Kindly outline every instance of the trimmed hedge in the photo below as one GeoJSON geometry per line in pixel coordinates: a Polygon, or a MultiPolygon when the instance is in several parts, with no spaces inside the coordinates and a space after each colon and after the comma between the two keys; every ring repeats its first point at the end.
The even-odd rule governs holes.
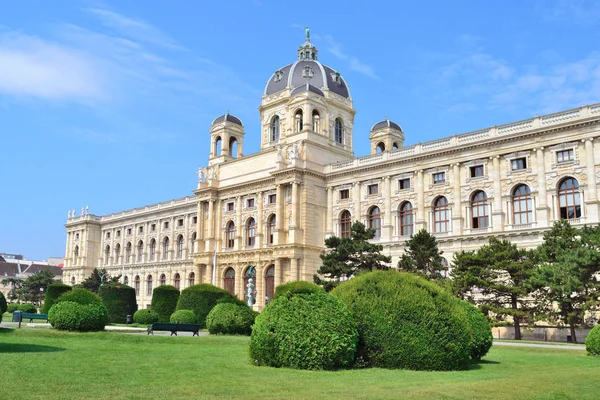
{"type": "Polygon", "coordinates": [[[37,313],[37,308],[34,304],[28,303],[18,304],[18,310],[28,313],[37,313]]]}
{"type": "Polygon", "coordinates": [[[339,285],[331,293],[343,301],[354,314],[360,339],[357,351],[357,364],[365,367],[403,368],[415,370],[463,370],[468,368],[470,363],[471,339],[468,319],[458,300],[435,284],[415,275],[390,270],[372,272],[360,275],[339,285]]]}
{"type": "Polygon", "coordinates": [[[1,291],[0,293],[0,322],[2,322],[2,319],[3,315],[7,310],[7,308],[8,306],[4,295],[1,291]]]}
{"type": "Polygon", "coordinates": [[[61,295],[66,292],[72,290],[71,286],[64,284],[60,281],[48,285],[45,296],[44,303],[40,311],[43,314],[47,314],[52,306],[61,295]]]}
{"type": "Polygon", "coordinates": [[[158,313],[160,322],[166,322],[170,321],[170,316],[175,312],[180,295],[180,290],[170,285],[162,285],[154,288],[151,303],[151,309],[158,313]]]}
{"type": "Polygon", "coordinates": [[[304,293],[308,294],[318,292],[324,292],[323,288],[311,282],[303,281],[293,281],[277,286],[273,298],[274,300],[284,293],[289,291],[295,294],[304,293]]]}
{"type": "Polygon", "coordinates": [[[352,314],[342,301],[324,292],[294,294],[289,292],[273,300],[256,318],[252,331],[250,343],[250,357],[256,365],[317,370],[332,370],[352,366],[358,340],[358,335],[352,314]]]}
{"type": "Polygon", "coordinates": [[[238,304],[243,303],[238,298],[230,294],[228,291],[209,284],[197,284],[184,289],[181,293],[177,306],[177,310],[191,310],[195,313],[197,322],[204,328],[206,327],[206,317],[216,304],[223,303],[231,303],[238,304]]]}
{"type": "Polygon", "coordinates": [[[98,294],[107,309],[109,322],[114,323],[126,323],[126,315],[133,315],[137,310],[137,306],[135,290],[134,288],[118,282],[111,282],[100,286],[99,289],[98,294]]]}
{"type": "Polygon", "coordinates": [[[587,337],[585,341],[586,349],[589,355],[596,356],[600,356],[600,323],[591,330],[587,337]]]}
{"type": "Polygon", "coordinates": [[[11,313],[11,314],[15,311],[19,309],[19,305],[21,304],[15,303],[11,303],[7,305],[7,312],[11,313]]]}
{"type": "Polygon", "coordinates": [[[196,317],[193,311],[189,310],[176,310],[170,317],[170,318],[169,322],[174,323],[196,323],[196,317]]]}
{"type": "Polygon", "coordinates": [[[470,355],[473,360],[478,361],[487,354],[493,343],[493,339],[491,327],[487,318],[479,309],[470,303],[462,300],[461,299],[460,304],[462,308],[466,313],[468,318],[471,337],[472,339],[470,355]]]}
{"type": "Polygon", "coordinates": [[[48,319],[53,327],[60,330],[79,331],[99,331],[103,330],[108,321],[108,312],[101,299],[95,294],[87,289],[79,288],[75,288],[62,294],[48,312],[48,319]]]}
{"type": "Polygon", "coordinates": [[[258,314],[246,305],[242,305],[230,303],[222,303],[215,306],[206,317],[206,326],[211,334],[247,335],[251,335],[253,322],[258,314]]]}
{"type": "Polygon", "coordinates": [[[94,293],[89,290],[82,288],[73,288],[72,290],[64,293],[56,300],[55,304],[59,303],[63,301],[69,301],[77,303],[81,305],[94,304],[103,304],[101,299],[94,293]]]}
{"type": "Polygon", "coordinates": [[[158,317],[159,319],[158,313],[152,310],[144,309],[140,309],[133,314],[133,321],[138,324],[144,324],[149,325],[158,322],[158,317]]]}

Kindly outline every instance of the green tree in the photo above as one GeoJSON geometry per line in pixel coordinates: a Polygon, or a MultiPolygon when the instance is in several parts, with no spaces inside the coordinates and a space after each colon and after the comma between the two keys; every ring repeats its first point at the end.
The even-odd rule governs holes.
{"type": "Polygon", "coordinates": [[[406,241],[405,248],[405,252],[402,256],[400,262],[400,267],[405,271],[419,274],[427,279],[434,280],[439,280],[443,278],[442,271],[442,253],[438,249],[437,239],[425,229],[421,229],[420,231],[413,235],[406,241]]]}
{"type": "Polygon", "coordinates": [[[51,269],[45,269],[31,275],[23,281],[22,288],[22,296],[21,300],[27,301],[36,302],[41,306],[43,296],[47,289],[48,285],[55,283],[54,274],[51,269]]]}
{"type": "Polygon", "coordinates": [[[493,237],[489,239],[489,243],[474,252],[460,252],[456,254],[453,261],[454,267],[451,273],[455,293],[464,298],[470,296],[475,286],[481,295],[476,297],[476,302],[481,305],[484,310],[489,310],[500,316],[506,315],[511,316],[514,322],[515,336],[516,341],[521,339],[521,324],[524,319],[531,311],[532,305],[528,297],[531,292],[530,279],[536,267],[536,261],[534,251],[520,249],[508,240],[501,240],[493,237]]]}
{"type": "Polygon", "coordinates": [[[339,284],[341,280],[346,280],[355,275],[361,272],[376,270],[388,269],[390,267],[385,263],[391,263],[391,257],[381,254],[383,246],[370,243],[369,240],[373,239],[376,232],[372,229],[368,229],[360,221],[356,221],[352,224],[350,238],[340,238],[333,235],[325,240],[325,245],[328,250],[320,255],[322,264],[317,272],[320,275],[314,275],[313,279],[315,283],[324,287],[326,291],[330,291],[339,284]]]}
{"type": "Polygon", "coordinates": [[[95,267],[91,275],[87,278],[81,283],[81,287],[89,290],[97,294],[100,286],[105,283],[119,282],[121,275],[113,277],[109,274],[105,268],[99,270],[95,267]]]}
{"type": "Polygon", "coordinates": [[[6,286],[10,286],[11,288],[8,295],[8,299],[12,301],[16,299],[18,299],[22,289],[23,280],[18,278],[6,278],[1,281],[2,285],[6,286]]]}

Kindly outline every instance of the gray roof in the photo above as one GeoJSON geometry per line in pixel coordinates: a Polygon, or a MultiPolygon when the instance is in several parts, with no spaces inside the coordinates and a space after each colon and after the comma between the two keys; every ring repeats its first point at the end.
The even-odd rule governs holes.
{"type": "Polygon", "coordinates": [[[393,128],[402,131],[402,128],[397,124],[387,119],[385,120],[377,123],[372,126],[371,131],[372,131],[379,129],[388,128],[393,128]]]}
{"type": "Polygon", "coordinates": [[[243,125],[242,121],[238,118],[228,113],[225,113],[227,114],[218,117],[213,120],[212,125],[214,125],[217,123],[225,121],[236,124],[242,126],[244,126],[243,125]]]}
{"type": "Polygon", "coordinates": [[[296,87],[293,91],[292,89],[291,96],[292,96],[308,91],[315,93],[321,96],[324,96],[324,94],[321,90],[314,86],[308,84],[304,84],[306,85],[296,87]]]}

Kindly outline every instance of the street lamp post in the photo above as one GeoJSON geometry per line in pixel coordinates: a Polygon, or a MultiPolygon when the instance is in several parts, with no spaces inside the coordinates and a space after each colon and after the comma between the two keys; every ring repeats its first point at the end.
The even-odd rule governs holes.
{"type": "Polygon", "coordinates": [[[40,299],[39,304],[41,310],[42,304],[42,303],[44,288],[42,287],[40,287],[40,299]]]}

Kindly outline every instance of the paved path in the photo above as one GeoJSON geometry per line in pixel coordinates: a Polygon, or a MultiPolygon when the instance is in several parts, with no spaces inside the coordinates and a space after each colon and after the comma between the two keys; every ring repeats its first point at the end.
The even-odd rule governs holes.
{"type": "Polygon", "coordinates": [[[586,347],[583,345],[571,345],[549,344],[525,343],[507,342],[509,341],[494,340],[493,344],[495,345],[517,347],[528,347],[545,348],[567,350],[586,350],[586,347]]]}

